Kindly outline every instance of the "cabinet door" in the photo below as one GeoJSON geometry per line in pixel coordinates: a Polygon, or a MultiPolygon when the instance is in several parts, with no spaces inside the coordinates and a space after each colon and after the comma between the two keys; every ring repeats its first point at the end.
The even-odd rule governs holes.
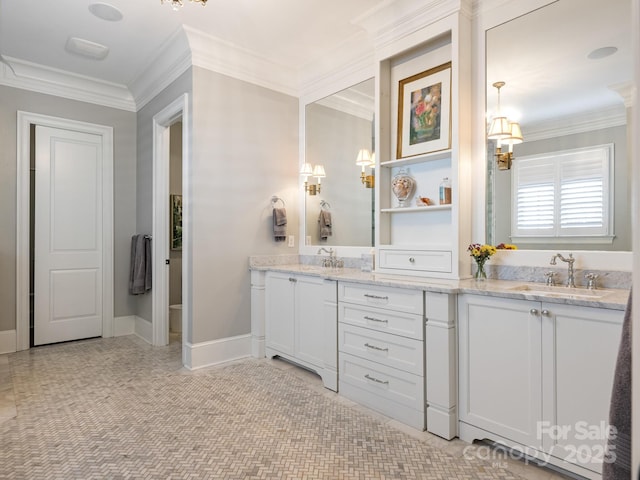
{"type": "Polygon", "coordinates": [[[283,353],[293,355],[294,351],[294,325],[295,303],[294,299],[296,280],[295,276],[286,274],[270,272],[267,275],[265,285],[266,290],[265,341],[268,356],[274,355],[268,351],[273,350],[283,353]]]}
{"type": "MultiPolygon", "coordinates": [[[[331,298],[325,300],[325,287],[323,279],[315,277],[297,276],[296,289],[295,356],[299,359],[320,367],[324,366],[327,346],[327,336],[333,329],[333,340],[332,347],[335,355],[337,347],[337,322],[336,289],[335,282],[328,281],[327,289],[333,287],[333,305],[327,307],[333,310],[332,318],[326,318],[325,302],[331,303],[331,298]]],[[[335,358],[332,363],[336,363],[335,358]]]]}
{"type": "Polygon", "coordinates": [[[539,447],[541,442],[537,439],[537,424],[541,417],[541,323],[539,313],[540,304],[535,302],[462,294],[459,298],[460,420],[505,438],[528,446],[539,447]]]}
{"type": "Polygon", "coordinates": [[[606,442],[606,432],[616,359],[620,341],[624,312],[595,308],[542,303],[543,338],[543,392],[544,419],[541,429],[545,449],[555,456],[596,471],[601,471],[604,449],[606,442]]]}

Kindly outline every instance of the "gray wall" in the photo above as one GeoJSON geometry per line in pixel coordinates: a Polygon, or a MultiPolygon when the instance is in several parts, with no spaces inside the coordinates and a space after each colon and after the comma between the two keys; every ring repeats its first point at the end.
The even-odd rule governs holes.
{"type": "Polygon", "coordinates": [[[15,253],[16,219],[16,127],[18,110],[110,126],[114,129],[114,277],[115,282],[114,297],[114,316],[127,316],[135,313],[135,304],[128,294],[128,281],[130,246],[130,239],[136,228],[135,206],[136,202],[136,160],[136,114],[120,110],[4,86],[0,87],[0,168],[2,172],[0,176],[0,221],[3,227],[0,231],[0,321],[0,331],[15,329],[16,261],[15,253]]]}
{"type": "Polygon", "coordinates": [[[192,245],[193,278],[192,305],[193,325],[191,342],[196,343],[250,333],[250,277],[248,267],[248,256],[257,254],[297,253],[297,248],[288,248],[285,242],[273,242],[271,196],[278,195],[286,202],[288,217],[287,233],[298,235],[298,99],[197,67],[193,67],[192,152],[192,245]]]}
{"type": "MultiPolygon", "coordinates": [[[[614,143],[615,166],[614,183],[615,193],[614,202],[615,206],[614,229],[616,237],[612,245],[590,244],[580,244],[576,242],[569,242],[565,244],[555,243],[551,246],[518,243],[519,249],[546,249],[597,250],[631,251],[631,206],[629,202],[631,190],[630,184],[631,180],[630,164],[628,157],[626,126],[619,126],[595,131],[536,141],[527,142],[525,133],[525,142],[514,147],[514,162],[517,162],[518,157],[603,144],[614,143]]],[[[496,228],[495,243],[505,242],[509,244],[511,215],[511,178],[510,171],[499,171],[495,170],[495,203],[493,207],[496,215],[496,228]]]]}
{"type": "MultiPolygon", "coordinates": [[[[151,234],[153,225],[153,141],[152,122],[155,115],[185,93],[190,94],[189,101],[193,103],[191,95],[192,89],[192,71],[190,68],[141,109],[137,112],[137,177],[136,186],[137,194],[136,223],[137,233],[151,234]]],[[[148,293],[134,297],[136,304],[136,313],[139,317],[151,321],[152,317],[152,294],[148,293]]]]}

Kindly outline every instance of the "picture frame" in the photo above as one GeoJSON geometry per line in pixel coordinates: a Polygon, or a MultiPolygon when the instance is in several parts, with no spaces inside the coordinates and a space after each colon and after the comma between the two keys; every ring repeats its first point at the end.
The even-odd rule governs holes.
{"type": "Polygon", "coordinates": [[[451,148],[451,61],[399,81],[398,97],[397,147],[397,159],[405,158],[434,152],[451,148]]]}
{"type": "Polygon", "coordinates": [[[182,250],[182,195],[172,194],[170,198],[170,246],[171,250],[182,250]]]}

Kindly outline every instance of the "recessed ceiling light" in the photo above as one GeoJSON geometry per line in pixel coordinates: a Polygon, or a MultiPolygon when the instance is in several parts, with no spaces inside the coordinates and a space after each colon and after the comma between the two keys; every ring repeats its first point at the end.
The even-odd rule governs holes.
{"type": "Polygon", "coordinates": [[[122,12],[118,9],[110,4],[98,2],[99,3],[93,3],[88,6],[89,10],[92,14],[101,19],[108,21],[118,21],[122,20],[123,16],[122,12]]]}
{"type": "Polygon", "coordinates": [[[608,47],[602,47],[594,50],[588,54],[588,59],[599,59],[607,57],[614,54],[618,51],[617,47],[610,46],[608,47]]]}
{"type": "Polygon", "coordinates": [[[68,52],[77,55],[87,58],[98,60],[103,60],[109,54],[109,48],[103,45],[83,39],[75,37],[70,37],[67,42],[65,48],[68,52]]]}

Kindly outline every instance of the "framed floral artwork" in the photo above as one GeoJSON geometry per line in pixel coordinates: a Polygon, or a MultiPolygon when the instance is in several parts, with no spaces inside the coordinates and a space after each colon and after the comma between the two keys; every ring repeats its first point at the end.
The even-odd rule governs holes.
{"type": "Polygon", "coordinates": [[[170,213],[171,217],[170,234],[170,246],[171,250],[182,250],[182,195],[171,195],[170,196],[170,213]]]}
{"type": "Polygon", "coordinates": [[[447,149],[451,147],[451,62],[439,66],[404,79],[399,81],[398,104],[397,159],[399,159],[447,149]]]}

